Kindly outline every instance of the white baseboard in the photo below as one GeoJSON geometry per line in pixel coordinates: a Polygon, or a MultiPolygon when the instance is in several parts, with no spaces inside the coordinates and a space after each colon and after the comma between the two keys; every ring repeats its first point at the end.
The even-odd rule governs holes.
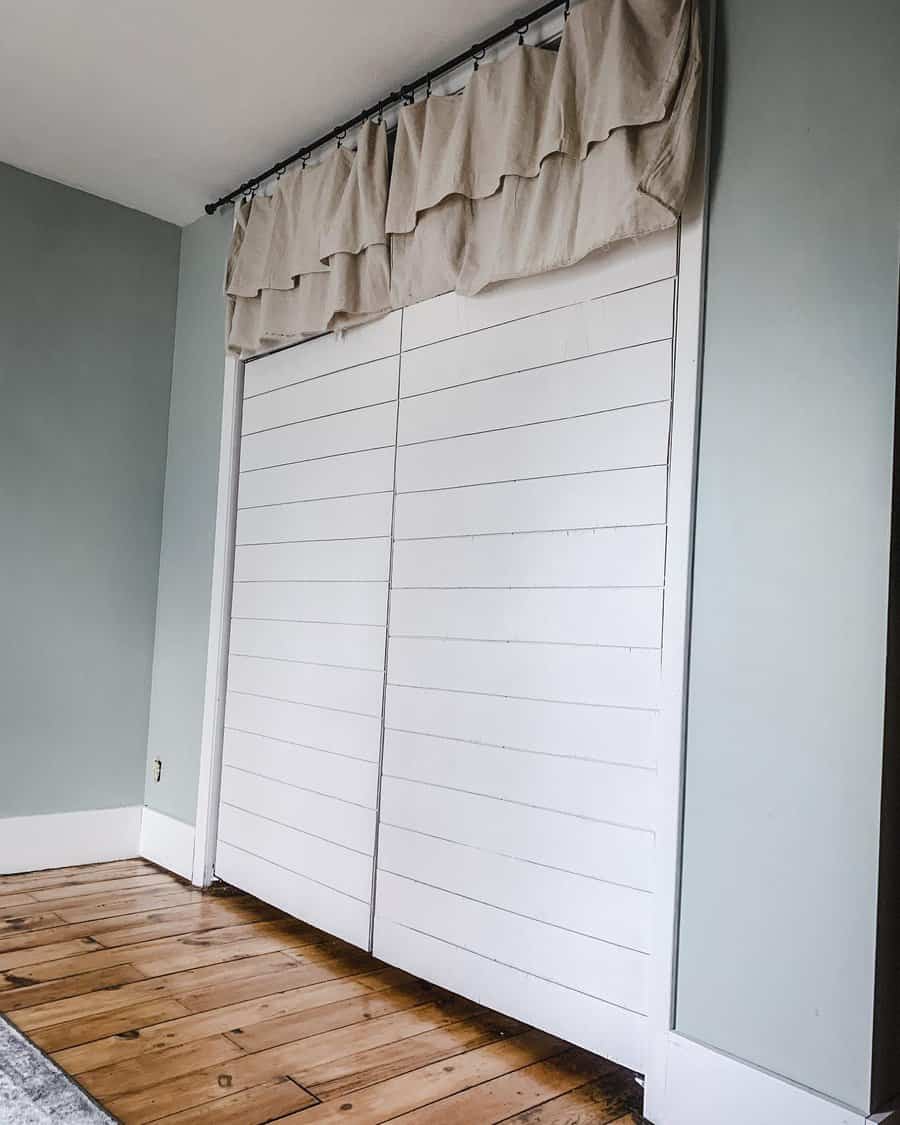
{"type": "Polygon", "coordinates": [[[139,854],[154,863],[187,879],[192,879],[195,831],[193,826],[145,806],[141,822],[139,854]]]}
{"type": "Polygon", "coordinates": [[[647,1106],[645,1111],[654,1125],[761,1125],[867,1125],[896,1125],[900,1118],[891,1113],[869,1117],[788,1081],[673,1033],[669,1036],[663,1104],[658,1106],[647,1106]]]}
{"type": "Polygon", "coordinates": [[[0,819],[0,875],[103,862],[138,857],[142,807],[128,807],[6,818],[0,819]]]}

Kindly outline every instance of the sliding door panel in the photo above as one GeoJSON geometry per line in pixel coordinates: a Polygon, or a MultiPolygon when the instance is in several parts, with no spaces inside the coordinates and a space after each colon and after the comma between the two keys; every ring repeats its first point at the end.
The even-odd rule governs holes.
{"type": "Polygon", "coordinates": [[[298,917],[363,947],[369,945],[392,519],[401,317],[398,313],[338,340],[329,335],[246,365],[221,801],[216,868],[217,875],[298,917]]]}
{"type": "Polygon", "coordinates": [[[448,294],[405,311],[401,363],[393,559],[374,938],[376,955],[640,1070],[645,1063],[661,653],[676,257],[672,230],[555,274],[505,285],[471,300],[448,294]]]}

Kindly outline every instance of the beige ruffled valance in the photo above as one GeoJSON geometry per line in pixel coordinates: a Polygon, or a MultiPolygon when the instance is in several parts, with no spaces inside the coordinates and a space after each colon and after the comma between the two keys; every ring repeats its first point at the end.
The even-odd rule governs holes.
{"type": "Polygon", "coordinates": [[[609,244],[671,226],[680,213],[691,168],[700,94],[700,40],[696,0],[590,0],[572,9],[558,52],[522,46],[500,61],[480,67],[460,96],[433,97],[401,110],[386,221],[392,252],[392,301],[397,307],[453,289],[472,295],[491,283],[566,266],[609,244]]]}
{"type": "Polygon", "coordinates": [[[340,146],[319,164],[287,174],[279,180],[272,196],[258,196],[238,209],[226,279],[228,306],[228,350],[245,357],[331,330],[339,330],[378,317],[390,309],[390,275],[385,219],[388,184],[387,140],[384,124],[366,123],[360,130],[356,152],[340,146]]]}
{"type": "Polygon", "coordinates": [[[390,184],[385,125],[368,123],[359,132],[357,152],[340,147],[318,165],[283,176],[271,197],[259,196],[238,209],[226,281],[229,351],[246,356],[333,329],[339,330],[446,291],[475,294],[494,282],[570,266],[597,249],[674,225],[681,212],[691,170],[700,99],[701,50],[697,0],[586,0],[573,6],[557,51],[521,45],[500,60],[477,68],[461,95],[429,97],[400,111],[390,184]]]}

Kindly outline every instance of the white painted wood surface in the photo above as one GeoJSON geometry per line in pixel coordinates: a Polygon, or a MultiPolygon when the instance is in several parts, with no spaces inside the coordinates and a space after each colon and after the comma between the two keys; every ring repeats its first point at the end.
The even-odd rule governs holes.
{"type": "Polygon", "coordinates": [[[305,342],[300,348],[294,347],[288,348],[246,365],[244,383],[244,402],[277,388],[315,379],[321,376],[376,362],[399,353],[401,313],[397,312],[383,319],[347,332],[341,337],[326,335],[305,342]]]}
{"type": "Polygon", "coordinates": [[[319,621],[250,620],[232,617],[231,652],[236,655],[350,668],[377,669],[383,664],[384,628],[376,626],[337,624],[319,621]]]}
{"type": "MultiPolygon", "coordinates": [[[[666,528],[661,524],[568,531],[561,529],[551,532],[515,532],[462,537],[397,540],[394,551],[393,588],[406,587],[499,588],[660,586],[664,579],[666,528]]],[[[258,561],[255,557],[245,565],[277,569],[280,559],[258,561]]],[[[349,570],[352,559],[345,563],[349,570]]]]}
{"type": "Polygon", "coordinates": [[[386,722],[389,728],[443,736],[473,743],[538,751],[551,755],[570,756],[651,768],[657,759],[658,715],[654,711],[602,707],[497,696],[481,695],[466,697],[466,707],[460,708],[454,693],[393,685],[387,697],[386,722]]]}
{"type": "Polygon", "coordinates": [[[627,1058],[641,1055],[646,1035],[646,1017],[528,972],[506,961],[499,961],[382,917],[376,922],[377,954],[389,963],[402,965],[410,972],[428,979],[438,979],[442,985],[489,1007],[499,1010],[572,1041],[588,1045],[611,1058],[627,1058]]]}
{"type": "Polygon", "coordinates": [[[641,524],[659,524],[665,522],[666,502],[666,466],[660,465],[644,468],[591,472],[459,487],[441,491],[428,490],[408,492],[396,497],[395,536],[396,540],[517,532],[521,533],[576,528],[617,527],[630,518],[641,524]]]}
{"type": "MultiPolygon", "coordinates": [[[[370,904],[323,884],[295,869],[298,865],[292,859],[293,867],[286,867],[229,843],[226,837],[220,835],[217,853],[217,871],[228,871],[227,880],[237,887],[251,888],[254,895],[293,916],[310,922],[354,944],[360,944],[360,934],[369,934],[370,904]]],[[[265,822],[257,822],[257,848],[265,847],[265,822]]]]}
{"type": "Polygon", "coordinates": [[[393,473],[394,451],[391,447],[339,455],[257,470],[242,475],[239,484],[239,503],[241,511],[272,504],[300,502],[372,492],[389,491],[393,488],[393,473]]]}
{"type": "Polygon", "coordinates": [[[403,869],[407,877],[425,885],[436,884],[453,893],[491,904],[506,911],[645,953],[649,951],[650,893],[468,846],[462,848],[445,840],[382,824],[379,839],[379,865],[382,870],[394,874],[403,869]]]}
{"type": "Polygon", "coordinates": [[[246,366],[217,870],[223,878],[361,946],[372,940],[376,955],[642,1071],[647,1061],[663,696],[662,676],[677,234],[671,230],[552,275],[498,287],[478,298],[439,297],[344,338],[316,340],[246,366]]]}
{"type": "Polygon", "coordinates": [[[227,698],[225,708],[217,873],[227,881],[365,948],[369,946],[383,695],[388,586],[393,515],[393,475],[399,371],[399,314],[339,341],[331,336],[247,364],[245,376],[227,698]]]}
{"type": "Polygon", "coordinates": [[[229,355],[225,360],[223,376],[222,423],[219,453],[215,527],[209,609],[209,628],[200,745],[200,753],[192,880],[198,886],[207,887],[213,879],[218,836],[218,820],[228,662],[228,643],[234,567],[236,510],[239,480],[240,417],[243,398],[244,363],[229,355]]]}
{"type": "Polygon", "coordinates": [[[663,1125],[758,1125],[763,1122],[790,1125],[894,1125],[900,1118],[898,1111],[868,1116],[746,1062],[721,1053],[671,1032],[667,1037],[665,1067],[661,1077],[656,1120],[663,1125]]]}
{"type": "MultiPolygon", "coordinates": [[[[279,739],[289,743],[365,761],[377,761],[380,741],[380,715],[369,715],[333,708],[319,700],[301,703],[288,699],[263,697],[245,688],[234,686],[229,693],[226,710],[226,730],[232,729],[279,739]]],[[[284,674],[289,677],[294,671],[294,666],[283,664],[284,674]]],[[[235,676],[234,683],[244,685],[246,681],[235,676]]],[[[278,690],[279,681],[275,686],[267,685],[271,690],[278,690]]]]}
{"type": "MultiPolygon", "coordinates": [[[[245,402],[242,414],[242,435],[248,435],[297,422],[339,414],[346,410],[348,401],[353,401],[355,409],[393,402],[396,398],[397,365],[391,355],[384,359],[362,365],[363,379],[358,368],[352,368],[303,380],[250,398],[245,402]]],[[[309,362],[302,352],[291,357],[297,362],[297,375],[302,374],[309,362]]]]}
{"type": "Polygon", "coordinates": [[[500,288],[482,298],[441,297],[404,312],[398,429],[395,520],[374,940],[375,954],[639,1069],[645,1063],[667,504],[675,257],[674,231],[569,271],[500,288]]]}
{"type": "Polygon", "coordinates": [[[391,627],[392,636],[438,636],[446,638],[502,641],[583,644],[659,648],[662,592],[654,588],[620,588],[532,589],[395,589],[392,596],[391,627]]]}
{"type": "Polygon", "coordinates": [[[386,621],[387,582],[274,581],[268,582],[259,580],[241,583],[235,588],[232,609],[235,617],[290,621],[305,620],[325,620],[339,624],[373,625],[384,626],[386,621]]]}
{"type": "Polygon", "coordinates": [[[241,722],[251,722],[251,705],[282,701],[291,703],[313,705],[324,709],[377,719],[380,715],[383,677],[381,670],[357,669],[307,663],[295,664],[263,658],[233,656],[231,663],[232,678],[229,725],[240,727],[241,722]]]}
{"type": "Polygon", "coordinates": [[[599,820],[591,820],[566,813],[451,789],[441,789],[411,781],[389,777],[383,779],[380,810],[382,823],[491,853],[510,856],[526,862],[570,872],[640,890],[652,889],[653,834],[599,820]]]}
{"type": "Polygon", "coordinates": [[[362,406],[322,418],[314,418],[256,432],[241,438],[241,472],[249,472],[268,467],[290,464],[366,450],[391,446],[395,438],[396,405],[390,403],[374,406],[362,406]]]}
{"type": "Polygon", "coordinates": [[[635,828],[652,829],[652,771],[589,759],[480,745],[391,730],[386,733],[382,774],[432,787],[491,797],[529,807],[537,807],[635,828]]]}
{"type": "Polygon", "coordinates": [[[195,827],[144,805],[141,816],[139,854],[154,863],[189,880],[193,874],[196,831],[195,827]]]}
{"type": "MultiPolygon", "coordinates": [[[[449,488],[525,478],[610,470],[666,463],[669,415],[668,403],[653,402],[620,411],[615,410],[559,420],[551,419],[518,428],[470,433],[453,438],[400,445],[397,456],[397,486],[399,491],[449,488]]],[[[482,424],[476,416],[468,424],[474,428],[482,424]]]]}
{"type": "Polygon", "coordinates": [[[324,541],[382,537],[385,525],[389,526],[392,498],[390,491],[372,494],[260,506],[238,511],[236,543],[243,544],[285,542],[324,541]]]}

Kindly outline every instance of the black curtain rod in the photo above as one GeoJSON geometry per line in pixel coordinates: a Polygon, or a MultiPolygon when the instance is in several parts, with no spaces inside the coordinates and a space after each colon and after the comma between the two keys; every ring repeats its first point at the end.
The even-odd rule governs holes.
{"type": "Polygon", "coordinates": [[[263,172],[248,180],[214,202],[205,205],[205,212],[211,216],[221,207],[250,191],[296,162],[309,156],[311,152],[333,140],[341,139],[346,133],[397,102],[410,102],[418,88],[426,86],[472,59],[477,61],[487,49],[515,34],[523,34],[529,25],[563,6],[568,11],[571,0],[548,0],[540,6],[489,37],[417,79],[402,86],[399,91],[392,91],[372,106],[286,157],[263,172]]]}

